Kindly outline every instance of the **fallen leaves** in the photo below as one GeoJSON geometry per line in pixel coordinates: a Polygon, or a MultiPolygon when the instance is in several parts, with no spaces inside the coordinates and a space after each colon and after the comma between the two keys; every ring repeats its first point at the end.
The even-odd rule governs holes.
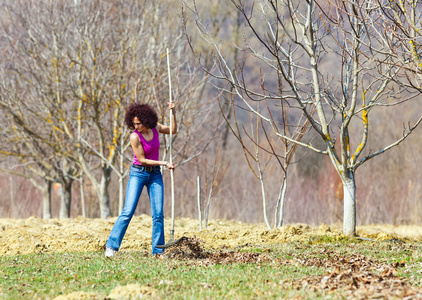
{"type": "Polygon", "coordinates": [[[336,253],[328,253],[325,258],[310,259],[302,262],[303,266],[315,266],[325,268],[327,272],[319,276],[308,276],[292,284],[294,289],[308,289],[319,290],[330,293],[345,292],[351,297],[358,299],[387,299],[412,297],[408,299],[418,298],[422,299],[422,289],[408,285],[405,278],[397,277],[397,267],[403,267],[406,262],[397,262],[390,264],[372,259],[359,254],[343,255],[336,253]]]}
{"type": "Polygon", "coordinates": [[[236,251],[205,251],[203,247],[203,241],[195,237],[191,238],[188,238],[177,245],[166,250],[163,257],[168,259],[191,260],[193,264],[202,266],[220,264],[243,263],[253,263],[270,262],[271,260],[267,254],[263,253],[252,253],[236,251]]]}
{"type": "Polygon", "coordinates": [[[273,263],[277,267],[288,265],[299,267],[313,267],[326,269],[325,274],[314,276],[306,276],[298,280],[281,282],[281,286],[286,289],[306,290],[319,291],[323,294],[336,294],[340,296],[345,294],[349,297],[357,299],[395,299],[399,298],[422,299],[422,288],[410,286],[403,277],[397,277],[397,269],[407,266],[405,261],[390,263],[367,257],[361,254],[344,254],[324,249],[317,251],[305,256],[298,254],[292,260],[281,257],[270,256],[268,252],[258,253],[219,250],[215,251],[205,251],[202,246],[203,242],[195,237],[186,239],[183,243],[166,250],[163,258],[168,259],[188,261],[191,265],[206,266],[218,264],[232,264],[239,263],[250,264],[273,263]]]}

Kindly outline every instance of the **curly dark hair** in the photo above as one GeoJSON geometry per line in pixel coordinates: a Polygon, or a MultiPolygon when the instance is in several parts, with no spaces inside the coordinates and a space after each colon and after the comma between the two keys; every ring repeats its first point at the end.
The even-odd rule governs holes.
{"type": "Polygon", "coordinates": [[[128,128],[134,129],[133,120],[136,116],[139,119],[140,123],[146,127],[151,129],[157,127],[158,118],[157,114],[154,109],[147,104],[143,104],[134,102],[127,107],[125,117],[125,123],[128,128]]]}

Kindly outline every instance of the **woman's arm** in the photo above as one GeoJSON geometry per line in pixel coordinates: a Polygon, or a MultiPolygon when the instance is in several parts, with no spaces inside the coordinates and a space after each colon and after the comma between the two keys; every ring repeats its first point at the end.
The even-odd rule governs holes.
{"type": "Polygon", "coordinates": [[[166,161],[159,161],[148,159],[145,158],[145,155],[144,150],[139,137],[136,133],[132,133],[130,136],[130,141],[134,152],[139,162],[144,166],[165,166],[169,169],[174,169],[174,165],[166,161]]]}
{"type": "MultiPolygon", "coordinates": [[[[176,117],[175,106],[174,102],[168,102],[169,108],[171,111],[172,122],[172,126],[173,128],[172,133],[175,134],[177,133],[177,124],[176,117]]],[[[158,132],[165,134],[170,134],[170,127],[159,123],[158,122],[156,128],[158,132]]]]}

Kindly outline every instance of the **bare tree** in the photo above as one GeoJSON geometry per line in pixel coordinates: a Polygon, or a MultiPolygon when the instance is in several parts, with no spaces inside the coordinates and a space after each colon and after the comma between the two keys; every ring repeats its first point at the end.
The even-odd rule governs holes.
{"type": "MultiPolygon", "coordinates": [[[[351,1],[334,1],[330,2],[314,1],[286,1],[266,0],[250,1],[232,0],[233,7],[242,13],[245,20],[243,49],[245,53],[242,64],[251,68],[259,64],[265,65],[264,77],[279,81],[282,89],[272,88],[270,82],[266,86],[266,93],[262,92],[252,78],[257,78],[243,69],[233,71],[219,42],[212,38],[209,24],[204,23],[194,1],[185,4],[195,17],[197,27],[206,41],[213,46],[219,69],[211,73],[216,79],[226,81],[233,89],[232,93],[239,98],[243,109],[257,116],[268,125],[276,136],[321,154],[328,155],[343,184],[344,196],[343,232],[347,235],[354,235],[356,231],[356,190],[355,173],[357,168],[367,161],[398,145],[412,133],[422,120],[420,116],[400,130],[400,124],[396,125],[398,137],[392,141],[387,141],[380,149],[372,150],[369,137],[370,129],[369,116],[383,109],[404,107],[405,103],[419,96],[421,91],[418,84],[420,71],[402,64],[401,57],[390,55],[401,37],[396,34],[398,18],[403,21],[405,17],[392,13],[391,2],[351,1]],[[294,115],[303,114],[307,119],[317,139],[323,142],[324,148],[316,148],[312,143],[295,140],[277,129],[275,120],[257,109],[258,101],[269,101],[270,115],[278,115],[280,108],[273,102],[286,101],[294,115]],[[392,21],[389,15],[397,15],[392,21]]],[[[413,49],[399,46],[400,54],[417,63],[413,49]]],[[[412,41],[416,40],[409,31],[410,25],[401,27],[404,35],[409,34],[412,41]]],[[[420,27],[420,19],[411,17],[416,27],[420,27]]],[[[373,125],[371,132],[376,135],[378,129],[373,125]]]]}
{"type": "MultiPolygon", "coordinates": [[[[143,34],[143,22],[135,22],[135,27],[131,22],[138,19],[143,10],[138,7],[132,7],[140,4],[135,3],[124,5],[125,11],[117,9],[118,2],[102,3],[95,1],[80,6],[64,2],[49,3],[41,1],[32,7],[28,7],[19,2],[5,7],[9,20],[17,20],[8,26],[3,35],[9,42],[9,74],[5,80],[17,82],[16,88],[30,93],[18,99],[24,108],[25,112],[30,111],[38,116],[40,128],[32,129],[35,137],[40,130],[48,131],[53,139],[52,144],[56,155],[60,156],[60,171],[67,174],[72,170],[73,176],[65,176],[62,182],[65,191],[70,191],[71,184],[78,173],[76,165],[82,169],[93,185],[99,199],[101,216],[106,217],[110,215],[108,187],[111,171],[117,155],[116,149],[122,133],[122,114],[124,105],[133,97],[133,80],[138,64],[134,65],[133,53],[137,53],[140,49],[134,46],[143,34]],[[125,20],[125,15],[130,9],[135,14],[125,20]]],[[[70,193],[64,193],[68,198],[64,207],[70,208],[70,193]]],[[[60,213],[60,216],[69,215],[69,209],[60,213]]],[[[11,110],[16,103],[8,101],[11,110]]]]}
{"type": "MultiPolygon", "coordinates": [[[[218,165],[219,151],[220,146],[223,135],[220,135],[216,150],[214,157],[212,168],[210,174],[208,174],[207,167],[207,162],[205,158],[204,164],[205,186],[204,184],[205,194],[204,205],[203,209],[204,221],[205,228],[207,228],[210,212],[210,208],[212,201],[212,199],[216,193],[223,178],[227,170],[230,165],[231,161],[230,160],[224,168],[224,170],[219,168],[221,167],[218,165]]],[[[202,213],[200,210],[199,212],[200,216],[202,213]]],[[[200,220],[203,219],[201,215],[200,220]]],[[[199,225],[202,227],[202,224],[199,225]]]]}
{"type": "MultiPolygon", "coordinates": [[[[174,93],[178,109],[179,133],[174,140],[175,156],[178,165],[186,163],[197,157],[205,150],[217,130],[218,125],[208,134],[202,135],[194,129],[207,121],[210,115],[210,101],[199,101],[208,77],[190,63],[188,51],[178,16],[171,13],[170,4],[165,2],[131,1],[89,1],[83,4],[77,2],[40,0],[28,6],[23,1],[11,2],[2,7],[2,25],[1,43],[6,47],[2,51],[6,73],[1,74],[4,90],[1,96],[3,109],[15,117],[10,118],[10,127],[16,126],[20,128],[11,139],[18,139],[17,133],[24,131],[35,143],[42,144],[54,155],[56,171],[63,175],[60,180],[66,190],[62,216],[70,215],[71,186],[73,181],[86,177],[91,183],[98,198],[101,218],[110,216],[110,198],[108,189],[113,171],[119,177],[119,207],[123,205],[123,180],[128,175],[127,164],[133,157],[127,153],[129,136],[123,122],[124,108],[132,101],[140,101],[153,104],[158,110],[161,123],[167,123],[166,107],[168,99],[167,69],[165,59],[165,49],[170,48],[175,58],[171,68],[175,79],[174,93]],[[36,126],[29,131],[30,122],[36,126]]],[[[44,164],[47,155],[38,155],[35,162],[44,164]]],[[[164,140],[164,158],[167,154],[168,140],[164,140]]],[[[26,154],[35,160],[33,152],[27,150],[26,154]]]]}
{"type": "MultiPolygon", "coordinates": [[[[244,124],[240,125],[237,117],[235,101],[231,100],[231,104],[233,113],[234,127],[230,126],[228,118],[225,119],[230,129],[242,147],[245,158],[250,169],[261,184],[262,204],[264,220],[269,230],[271,227],[267,214],[267,205],[268,199],[265,184],[264,174],[273,157],[280,169],[283,175],[281,180],[279,192],[274,207],[274,220],[273,224],[274,228],[281,227],[283,223],[285,198],[287,189],[288,177],[288,173],[293,157],[298,145],[275,135],[270,137],[271,129],[269,133],[260,117],[256,117],[256,125],[251,121],[251,128],[249,131],[244,124]],[[245,134],[252,143],[252,145],[248,145],[247,140],[243,139],[245,134]],[[263,143],[260,138],[261,134],[265,136],[263,143]]],[[[275,129],[282,132],[285,136],[290,136],[292,140],[300,141],[308,130],[309,122],[303,115],[297,120],[297,124],[290,124],[288,117],[288,108],[285,101],[280,101],[281,114],[277,117],[280,119],[276,122],[272,120],[275,125],[275,129]]],[[[265,94],[265,84],[261,76],[261,86],[263,94],[265,94]]],[[[269,111],[268,102],[265,102],[266,106],[265,109],[269,111]]],[[[258,101],[257,108],[257,112],[261,111],[258,101]]],[[[270,113],[269,118],[274,118],[270,113]]],[[[223,109],[222,114],[224,115],[223,109]]]]}
{"type": "Polygon", "coordinates": [[[78,168],[67,163],[64,157],[60,156],[63,151],[63,144],[57,142],[51,127],[43,127],[42,113],[40,113],[40,106],[33,102],[27,100],[31,92],[21,85],[13,81],[6,84],[6,80],[0,76],[0,107],[4,116],[4,125],[2,133],[2,144],[0,151],[4,159],[2,170],[12,174],[18,175],[27,178],[37,188],[42,192],[43,198],[43,218],[51,218],[51,188],[52,182],[58,182],[62,184],[63,188],[60,209],[60,218],[66,218],[70,216],[71,185],[78,168]],[[40,184],[36,177],[42,178],[43,184],[40,184]],[[6,157],[15,158],[6,160],[6,157]]]}

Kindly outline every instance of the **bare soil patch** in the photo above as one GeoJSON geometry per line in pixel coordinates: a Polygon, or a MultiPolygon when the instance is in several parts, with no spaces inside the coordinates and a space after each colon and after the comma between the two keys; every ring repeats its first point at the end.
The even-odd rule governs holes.
{"type": "MultiPolygon", "coordinates": [[[[31,217],[27,219],[0,219],[0,255],[12,255],[45,252],[71,252],[102,251],[111,229],[117,218],[103,219],[87,219],[80,217],[73,219],[55,219],[45,220],[35,217],[31,217]]],[[[180,218],[175,221],[176,238],[183,236],[196,237],[203,241],[203,248],[211,249],[231,248],[256,245],[261,246],[296,241],[303,241],[320,236],[328,236],[333,239],[342,239],[341,229],[334,226],[321,225],[317,227],[301,224],[290,225],[277,229],[268,230],[266,226],[259,224],[250,224],[218,220],[210,221],[207,229],[198,231],[198,221],[186,218],[180,218]]],[[[422,226],[408,226],[375,225],[371,226],[362,226],[358,228],[358,235],[378,241],[383,240],[392,240],[396,239],[410,241],[422,241],[422,226]]],[[[151,250],[151,233],[152,225],[150,216],[142,215],[133,218],[130,224],[122,244],[121,250],[151,250]]],[[[170,221],[166,220],[165,233],[169,232],[170,221]]]]}
{"type": "Polygon", "coordinates": [[[143,299],[158,299],[156,290],[150,286],[135,284],[129,284],[124,286],[119,286],[113,289],[108,296],[104,297],[106,296],[97,293],[79,292],[74,292],[66,295],[62,295],[54,298],[54,300],[105,300],[103,299],[112,300],[120,300],[143,299]]]}

